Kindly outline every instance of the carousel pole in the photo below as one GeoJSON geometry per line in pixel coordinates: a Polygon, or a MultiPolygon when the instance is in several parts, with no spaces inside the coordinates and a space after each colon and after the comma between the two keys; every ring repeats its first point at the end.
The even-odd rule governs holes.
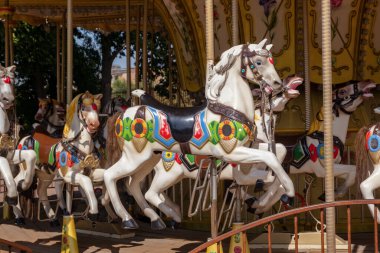
{"type": "MultiPolygon", "coordinates": [[[[213,0],[205,0],[206,18],[206,58],[207,62],[206,71],[206,87],[208,78],[209,79],[214,63],[214,35],[213,4],[213,0]]],[[[211,158],[210,178],[211,208],[211,238],[216,238],[218,234],[217,219],[218,218],[217,211],[217,171],[215,158],[211,158]]],[[[221,245],[214,244],[207,249],[207,253],[212,253],[221,252],[221,245]]]]}
{"type": "Polygon", "coordinates": [[[9,65],[13,65],[14,63],[14,52],[13,35],[13,28],[14,24],[12,21],[12,26],[10,23],[9,26],[9,62],[10,60],[9,65]]]}
{"type": "Polygon", "coordinates": [[[60,73],[61,75],[60,62],[61,61],[60,54],[60,49],[61,51],[60,44],[60,38],[61,40],[60,33],[60,28],[58,23],[56,26],[56,80],[57,98],[58,102],[62,102],[61,97],[61,93],[60,95],[61,89],[61,78],[60,73]]]}
{"type": "Polygon", "coordinates": [[[62,54],[61,61],[62,59],[61,70],[61,84],[60,97],[61,95],[60,101],[63,102],[65,101],[64,90],[64,86],[66,74],[65,70],[66,68],[66,37],[65,20],[66,14],[63,14],[62,21],[62,36],[61,40],[62,46],[62,54]]]}
{"type": "Polygon", "coordinates": [[[148,91],[147,86],[147,32],[148,14],[148,0],[144,0],[144,6],[143,27],[143,69],[143,89],[146,91],[148,91]]]}
{"type": "MultiPolygon", "coordinates": [[[[9,14],[6,14],[4,24],[4,40],[5,60],[5,67],[8,67],[9,65],[9,58],[10,60],[9,53],[9,14]]],[[[9,7],[9,0],[4,0],[4,5],[5,7],[9,7]]]]}
{"type": "Polygon", "coordinates": [[[304,45],[304,73],[305,95],[305,111],[306,115],[305,122],[305,130],[308,131],[310,127],[310,116],[311,112],[310,95],[310,88],[309,67],[309,58],[308,37],[308,16],[307,5],[307,1],[305,1],[301,4],[303,4],[303,23],[304,31],[303,29],[304,45]]]}
{"type": "Polygon", "coordinates": [[[131,59],[130,61],[131,55],[131,51],[130,46],[131,42],[130,33],[130,0],[126,0],[126,67],[127,87],[128,91],[127,97],[131,99],[132,98],[131,93],[131,59]]]}
{"type": "MultiPolygon", "coordinates": [[[[324,131],[324,158],[326,173],[325,184],[326,202],[334,202],[334,186],[333,163],[333,146],[332,123],[332,86],[331,63],[331,11],[330,0],[322,0],[322,57],[323,79],[323,107],[324,119],[323,123],[324,131]]],[[[330,253],[335,252],[335,211],[334,207],[326,209],[326,224],[327,252],[330,253]]]]}
{"type": "Polygon", "coordinates": [[[137,19],[136,38],[136,50],[135,69],[135,85],[138,90],[139,88],[139,62],[140,44],[140,33],[141,15],[141,8],[142,7],[138,6],[138,15],[137,19]]]}
{"type": "Polygon", "coordinates": [[[69,105],[72,99],[72,95],[73,75],[73,28],[72,15],[73,9],[72,0],[67,0],[67,85],[66,90],[67,95],[66,99],[67,105],[69,105]]]}

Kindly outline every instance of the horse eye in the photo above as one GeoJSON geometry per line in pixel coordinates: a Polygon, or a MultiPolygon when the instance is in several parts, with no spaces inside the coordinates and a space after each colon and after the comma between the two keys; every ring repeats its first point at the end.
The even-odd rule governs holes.
{"type": "Polygon", "coordinates": [[[261,64],[262,66],[262,62],[260,61],[256,61],[256,65],[260,66],[261,64]]]}
{"type": "Polygon", "coordinates": [[[342,95],[346,94],[346,90],[341,90],[340,89],[339,94],[342,95]]]}

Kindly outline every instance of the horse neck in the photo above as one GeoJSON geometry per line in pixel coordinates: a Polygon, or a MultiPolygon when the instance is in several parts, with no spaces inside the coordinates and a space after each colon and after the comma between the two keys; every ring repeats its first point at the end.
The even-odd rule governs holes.
{"type": "Polygon", "coordinates": [[[93,151],[94,145],[92,137],[85,128],[78,118],[75,117],[75,118],[71,124],[69,133],[66,139],[69,139],[76,138],[70,143],[86,154],[90,154],[93,151]],[[77,136],[79,132],[79,136],[77,138],[77,136]]]}
{"type": "Polygon", "coordinates": [[[218,102],[222,104],[233,108],[238,111],[245,114],[249,120],[254,121],[254,102],[253,98],[252,93],[247,83],[240,75],[240,69],[236,70],[232,69],[229,74],[226,80],[223,88],[220,93],[218,100],[218,102]]]}
{"type": "Polygon", "coordinates": [[[285,96],[281,96],[280,98],[274,98],[272,107],[274,112],[280,112],[284,110],[287,103],[289,102],[290,98],[286,98],[285,96]]]}
{"type": "Polygon", "coordinates": [[[338,117],[334,115],[333,124],[333,135],[338,137],[343,143],[344,144],[346,140],[347,133],[350,116],[350,115],[345,113],[340,110],[339,111],[339,115],[338,117]]]}
{"type": "Polygon", "coordinates": [[[0,134],[4,134],[8,132],[10,127],[10,124],[7,113],[3,108],[0,108],[0,134]]]}
{"type": "MultiPolygon", "coordinates": [[[[58,123],[59,119],[57,115],[51,115],[53,116],[47,117],[49,118],[45,121],[47,122],[46,130],[49,134],[53,134],[54,133],[58,130],[58,127],[60,123],[59,122],[58,123]]],[[[55,112],[53,113],[55,114],[55,112]]]]}

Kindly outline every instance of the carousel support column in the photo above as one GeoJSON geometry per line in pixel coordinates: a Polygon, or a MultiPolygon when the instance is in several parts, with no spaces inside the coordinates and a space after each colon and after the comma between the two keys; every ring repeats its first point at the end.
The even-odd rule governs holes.
{"type": "MultiPolygon", "coordinates": [[[[322,0],[322,57],[323,79],[323,112],[325,117],[323,122],[324,132],[324,150],[326,174],[325,182],[326,202],[334,202],[334,186],[333,163],[333,146],[332,123],[332,86],[331,63],[331,13],[330,0],[322,0]]],[[[335,209],[332,207],[326,209],[326,221],[327,229],[326,227],[327,251],[329,253],[335,252],[335,209]]]]}
{"type": "Polygon", "coordinates": [[[305,94],[305,111],[306,115],[305,124],[305,130],[308,131],[310,127],[310,116],[311,112],[310,95],[310,88],[309,67],[309,55],[308,38],[309,34],[308,33],[308,16],[307,1],[302,1],[303,7],[303,23],[304,31],[303,29],[304,45],[304,72],[305,94]]]}
{"type": "Polygon", "coordinates": [[[61,68],[60,64],[61,60],[60,55],[60,38],[61,40],[60,33],[60,27],[58,23],[56,26],[56,82],[57,96],[57,100],[60,102],[62,102],[61,97],[61,76],[60,77],[61,72],[61,68]]]}
{"type": "Polygon", "coordinates": [[[13,36],[13,32],[14,22],[11,23],[13,24],[9,26],[9,58],[10,56],[9,60],[10,62],[9,64],[10,66],[14,64],[14,51],[13,36]]]}
{"type": "Polygon", "coordinates": [[[127,95],[128,98],[132,98],[131,93],[131,59],[130,61],[131,55],[131,50],[130,46],[131,42],[130,33],[130,0],[126,0],[126,70],[128,94],[127,95]]]}
{"type": "Polygon", "coordinates": [[[173,51],[171,47],[171,43],[168,43],[169,58],[169,62],[168,66],[169,70],[168,80],[169,84],[169,97],[170,105],[173,105],[173,91],[172,74],[172,55],[173,51]]]}
{"type": "MultiPolygon", "coordinates": [[[[9,65],[9,14],[6,14],[5,18],[4,27],[4,41],[5,59],[5,67],[8,67],[9,65]]],[[[9,7],[9,0],[4,0],[4,5],[5,7],[9,7]]]]}
{"type": "Polygon", "coordinates": [[[148,91],[147,84],[147,35],[148,11],[148,0],[144,0],[144,7],[143,26],[143,68],[143,89],[146,91],[148,91]]]}
{"type": "Polygon", "coordinates": [[[69,105],[72,99],[72,95],[73,75],[73,28],[72,17],[73,9],[72,0],[67,0],[67,83],[66,92],[67,90],[66,101],[67,105],[69,105]]]}
{"type": "Polygon", "coordinates": [[[62,39],[61,37],[62,45],[62,54],[61,58],[62,62],[61,67],[61,88],[60,92],[61,98],[61,102],[64,102],[65,100],[65,96],[64,92],[66,72],[66,35],[65,22],[65,18],[66,14],[65,13],[63,17],[62,28],[62,39]]]}
{"type": "Polygon", "coordinates": [[[142,7],[138,6],[138,15],[137,19],[136,38],[136,50],[135,69],[135,80],[136,89],[138,89],[140,88],[139,83],[140,80],[139,75],[139,65],[140,61],[139,57],[140,51],[140,34],[141,16],[141,8],[142,7]]]}

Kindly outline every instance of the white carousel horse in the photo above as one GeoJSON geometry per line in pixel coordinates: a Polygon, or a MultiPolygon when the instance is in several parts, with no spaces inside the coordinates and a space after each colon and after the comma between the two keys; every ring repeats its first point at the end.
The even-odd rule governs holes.
{"type": "Polygon", "coordinates": [[[5,68],[0,65],[0,108],[1,106],[0,115],[0,150],[1,154],[0,159],[0,172],[7,188],[7,194],[5,200],[8,204],[13,205],[17,205],[18,201],[18,194],[15,182],[13,178],[12,172],[7,158],[7,153],[14,148],[14,145],[12,137],[8,135],[10,127],[10,124],[6,110],[13,106],[14,96],[14,89],[13,87],[15,66],[5,68]]]}
{"type": "Polygon", "coordinates": [[[16,176],[13,180],[16,185],[18,193],[19,192],[27,191],[33,182],[35,170],[36,155],[34,151],[26,150],[15,150],[15,141],[13,137],[8,135],[8,132],[10,128],[10,123],[5,110],[9,108],[13,105],[14,97],[13,93],[14,91],[13,87],[15,66],[4,68],[0,65],[1,88],[0,92],[1,114],[1,138],[0,143],[2,155],[0,161],[0,165],[4,179],[6,183],[8,192],[9,190],[11,192],[7,195],[17,199],[7,200],[13,207],[13,209],[20,210],[20,207],[18,199],[18,194],[14,195],[13,183],[10,182],[8,171],[9,169],[9,162],[13,165],[24,163],[24,165],[18,172],[16,176]]]}
{"type": "MultiPolygon", "coordinates": [[[[154,167],[155,173],[154,177],[149,189],[145,194],[146,200],[153,205],[158,208],[170,218],[177,222],[181,222],[181,215],[179,206],[174,203],[164,192],[164,191],[183,179],[186,178],[196,179],[199,169],[197,165],[204,156],[196,157],[192,155],[173,154],[172,152],[162,152],[162,158],[154,167]]],[[[270,103],[265,104],[264,112],[261,112],[261,108],[256,109],[255,116],[255,123],[257,127],[257,135],[256,139],[265,143],[257,144],[257,148],[263,150],[268,150],[268,145],[270,110],[277,113],[283,111],[286,104],[290,99],[298,97],[299,93],[296,89],[304,80],[299,77],[289,77],[283,80],[284,92],[282,92],[272,99],[270,103]],[[264,113],[264,117],[262,117],[261,113],[264,113]],[[265,120],[264,124],[261,120],[265,120]]],[[[251,165],[242,167],[229,164],[220,172],[219,180],[232,180],[236,179],[238,185],[255,185],[258,180],[264,183],[273,182],[274,178],[270,170],[265,170],[266,167],[260,168],[259,164],[251,165]]],[[[286,148],[282,144],[276,143],[277,159],[282,162],[286,154],[286,148]]],[[[134,90],[131,95],[139,97],[143,105],[145,100],[149,101],[153,98],[146,98],[147,94],[142,90],[134,90]]],[[[242,196],[246,196],[247,200],[252,197],[243,191],[242,196]]],[[[277,115],[273,115],[274,122],[277,115]]]]}
{"type": "MultiPolygon", "coordinates": [[[[258,44],[246,44],[233,47],[222,54],[220,62],[213,68],[213,72],[206,85],[206,97],[208,101],[207,107],[185,108],[187,109],[164,107],[159,109],[149,106],[137,106],[129,108],[116,120],[115,130],[116,134],[110,134],[107,140],[121,145],[114,150],[106,150],[110,152],[122,151],[121,157],[118,161],[105,171],[104,180],[114,208],[118,216],[122,218],[122,227],[128,229],[138,228],[137,224],[122,205],[116,187],[116,180],[132,175],[131,181],[140,182],[138,176],[147,174],[159,160],[161,151],[171,151],[177,153],[189,153],[197,155],[209,155],[233,163],[248,163],[263,162],[278,175],[289,196],[294,196],[294,187],[292,182],[273,153],[267,151],[250,148],[243,146],[253,134],[254,102],[249,85],[248,80],[260,84],[263,90],[269,92],[282,89],[281,81],[274,67],[270,51],[271,45],[264,47],[266,39],[258,44]]],[[[139,205],[144,207],[142,211],[147,217],[151,209],[145,200],[138,183],[131,183],[128,187],[139,205]]]]}
{"type": "MultiPolygon", "coordinates": [[[[374,95],[369,91],[376,86],[372,81],[352,81],[334,86],[333,101],[333,109],[334,113],[333,117],[334,153],[334,176],[345,179],[344,183],[336,189],[335,193],[337,197],[341,197],[347,192],[349,187],[355,183],[356,171],[356,165],[351,165],[339,164],[343,155],[344,143],[345,143],[349,120],[350,116],[363,101],[364,98],[372,97],[374,95]]],[[[323,116],[320,111],[316,117],[308,134],[300,139],[295,146],[293,150],[293,160],[290,165],[290,174],[307,173],[314,173],[318,177],[325,177],[325,172],[323,160],[323,116]]],[[[256,201],[251,208],[257,208],[256,213],[261,213],[267,210],[264,206],[270,206],[272,202],[277,202],[285,192],[280,183],[276,180],[273,184],[269,186],[266,192],[262,197],[262,202],[256,201]]]]}
{"type": "MultiPolygon", "coordinates": [[[[59,140],[54,143],[55,139],[51,141],[53,146],[49,147],[48,157],[40,157],[40,167],[37,174],[39,178],[38,193],[39,197],[42,201],[45,211],[50,219],[54,220],[55,214],[49,203],[46,190],[56,176],[62,179],[66,183],[80,186],[84,193],[89,204],[89,218],[94,221],[98,212],[97,200],[93,189],[94,185],[103,185],[103,179],[104,169],[98,168],[99,161],[94,152],[94,144],[92,138],[98,129],[99,125],[98,114],[98,109],[100,105],[101,94],[96,95],[86,92],[74,98],[69,107],[66,117],[66,121],[62,140],[59,140]]],[[[71,213],[72,196],[69,193],[66,200],[68,204],[63,204],[62,208],[67,207],[66,212],[71,213]]],[[[112,218],[116,218],[111,208],[106,200],[105,208],[112,218]]],[[[20,144],[25,145],[25,137],[20,144]]],[[[47,152],[39,150],[40,155],[47,152]]],[[[103,196],[107,193],[104,189],[103,196]]],[[[60,193],[61,190],[56,193],[60,193]]]]}
{"type": "MultiPolygon", "coordinates": [[[[356,164],[358,172],[357,179],[358,185],[360,182],[360,188],[362,195],[364,199],[374,199],[374,191],[380,187],[380,182],[379,178],[380,172],[380,126],[379,121],[377,124],[362,127],[358,132],[356,136],[355,143],[356,164]]],[[[375,209],[373,204],[368,205],[368,206],[371,213],[374,218],[375,209]]],[[[377,212],[377,222],[380,223],[380,214],[378,209],[377,212]]],[[[374,112],[380,114],[380,108],[375,108],[374,112]]]]}
{"type": "MultiPolygon", "coordinates": [[[[47,159],[51,146],[60,141],[62,137],[63,128],[65,124],[65,108],[63,104],[54,99],[48,98],[38,100],[38,110],[35,115],[34,119],[38,122],[33,125],[34,129],[32,135],[24,137],[19,143],[17,148],[20,150],[34,150],[37,155],[37,167],[36,174],[39,180],[37,187],[37,191],[39,198],[43,205],[46,214],[53,226],[59,226],[59,221],[55,218],[55,214],[50,205],[45,205],[48,201],[47,190],[54,177],[48,168],[47,159]]],[[[63,196],[63,181],[59,180],[54,181],[57,197],[57,203],[63,211],[63,213],[66,213],[66,203],[63,196]]],[[[14,211],[16,218],[16,223],[22,226],[25,222],[22,213],[16,209],[14,211]]]]}

